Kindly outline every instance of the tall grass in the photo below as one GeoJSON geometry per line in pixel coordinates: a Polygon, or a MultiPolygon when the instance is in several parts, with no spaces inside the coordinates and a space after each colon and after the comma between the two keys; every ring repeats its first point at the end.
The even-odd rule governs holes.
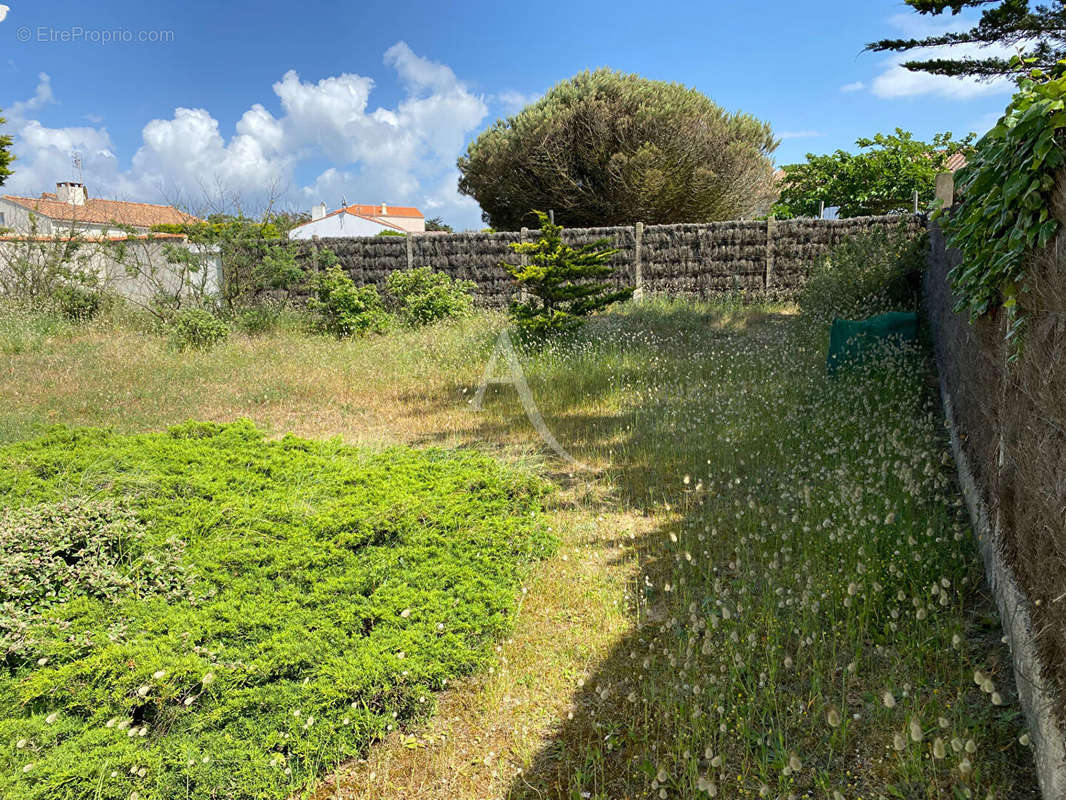
{"type": "MultiPolygon", "coordinates": [[[[629,594],[637,626],[579,686],[574,719],[563,720],[558,747],[546,749],[512,786],[513,797],[1036,797],[1008,666],[989,621],[974,544],[961,513],[922,353],[895,350],[836,382],[812,370],[787,332],[768,348],[749,338],[702,357],[715,365],[712,381],[680,363],[634,393],[633,427],[644,434],[616,449],[620,463],[656,465],[649,472],[672,476],[673,487],[660,487],[663,506],[676,510],[643,551],[629,594]]],[[[640,492],[647,482],[638,468],[632,488],[640,492]]]]}
{"type": "Polygon", "coordinates": [[[8,356],[39,352],[46,347],[50,340],[67,334],[72,326],[58,313],[34,310],[15,303],[0,301],[0,354],[8,356]]]}

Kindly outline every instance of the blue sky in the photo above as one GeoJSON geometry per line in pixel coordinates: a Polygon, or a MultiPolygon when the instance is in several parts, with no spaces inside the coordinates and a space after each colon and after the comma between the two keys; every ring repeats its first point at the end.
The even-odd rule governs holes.
{"type": "Polygon", "coordinates": [[[774,158],[780,164],[801,160],[805,153],[852,147],[855,139],[900,126],[924,138],[948,129],[958,134],[988,129],[1008,101],[1009,84],[986,85],[903,72],[884,54],[862,53],[864,43],[877,38],[934,31],[964,24],[965,18],[921,18],[898,0],[795,2],[580,2],[535,5],[495,2],[214,2],[173,3],[0,0],[11,8],[0,25],[0,107],[16,140],[16,172],[3,191],[34,195],[72,177],[71,152],[80,152],[88,190],[97,195],[147,201],[176,200],[196,210],[240,202],[254,212],[274,193],[282,207],[305,209],[318,200],[412,204],[461,228],[481,225],[477,205],[456,193],[455,159],[478,132],[577,71],[604,66],[696,87],[728,110],[742,109],[770,122],[783,141],[774,158]]]}

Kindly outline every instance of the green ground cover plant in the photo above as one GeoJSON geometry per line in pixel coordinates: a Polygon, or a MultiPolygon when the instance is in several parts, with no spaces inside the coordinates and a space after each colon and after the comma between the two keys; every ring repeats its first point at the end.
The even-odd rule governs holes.
{"type": "Polygon", "coordinates": [[[4,567],[0,581],[0,643],[5,661],[0,690],[0,796],[24,798],[284,798],[306,786],[326,764],[363,754],[370,742],[433,707],[433,692],[485,662],[491,644],[508,628],[526,565],[549,552],[552,543],[540,513],[545,483],[473,451],[391,449],[375,452],[290,437],[270,442],[248,421],[230,424],[186,423],[162,433],[123,436],[96,429],[57,428],[42,437],[0,448],[0,542],[4,567]]]}

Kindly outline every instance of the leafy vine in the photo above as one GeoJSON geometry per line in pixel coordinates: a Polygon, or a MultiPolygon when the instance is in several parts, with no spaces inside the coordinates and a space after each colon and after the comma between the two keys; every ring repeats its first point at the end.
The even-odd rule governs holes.
{"type": "Polygon", "coordinates": [[[1057,175],[1066,163],[1066,62],[1061,60],[1055,75],[1030,67],[1030,62],[1015,58],[1014,65],[1027,71],[1018,79],[1018,90],[1000,121],[977,143],[973,157],[958,175],[962,201],[951,215],[943,215],[948,244],[961,250],[963,260],[949,275],[957,298],[956,311],[968,310],[972,319],[983,315],[1000,305],[1008,312],[1007,339],[1013,342],[1014,357],[1020,350],[1024,318],[1016,303],[1023,286],[1030,252],[1045,246],[1061,227],[1050,208],[1057,175]]]}

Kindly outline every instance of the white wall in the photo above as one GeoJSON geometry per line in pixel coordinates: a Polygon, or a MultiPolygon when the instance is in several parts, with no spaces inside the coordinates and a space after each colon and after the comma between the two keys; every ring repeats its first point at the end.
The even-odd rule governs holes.
{"type": "Polygon", "coordinates": [[[374,236],[384,230],[395,230],[386,226],[365,218],[345,213],[339,213],[292,229],[289,234],[289,239],[310,239],[316,235],[322,238],[364,236],[374,236]]]}
{"type": "MultiPolygon", "coordinates": [[[[189,294],[186,290],[191,284],[210,296],[220,291],[222,276],[221,260],[217,249],[205,249],[181,239],[130,240],[122,246],[112,243],[85,242],[76,249],[70,266],[97,276],[103,289],[130,300],[147,304],[159,290],[172,294],[189,294]],[[167,257],[167,246],[188,248],[195,253],[199,271],[184,278],[167,257]],[[117,255],[124,252],[121,260],[117,255]]],[[[0,241],[0,271],[11,268],[16,261],[45,264],[58,246],[50,242],[0,241]]]]}
{"type": "MultiPolygon", "coordinates": [[[[111,227],[106,224],[86,223],[75,223],[74,228],[76,232],[80,235],[88,237],[125,237],[129,235],[128,231],[120,228],[111,227]]],[[[134,231],[141,233],[149,233],[151,229],[137,226],[128,226],[134,231]]],[[[58,230],[63,231],[63,224],[59,224],[58,230]]],[[[69,222],[65,225],[69,228],[69,222]]]]}
{"type": "MultiPolygon", "coordinates": [[[[32,227],[30,219],[32,212],[23,206],[0,197],[0,211],[4,216],[4,222],[0,227],[12,229],[16,232],[26,234],[30,233],[32,227]]],[[[37,220],[37,235],[49,235],[52,231],[51,223],[48,218],[36,214],[37,220]]]]}

